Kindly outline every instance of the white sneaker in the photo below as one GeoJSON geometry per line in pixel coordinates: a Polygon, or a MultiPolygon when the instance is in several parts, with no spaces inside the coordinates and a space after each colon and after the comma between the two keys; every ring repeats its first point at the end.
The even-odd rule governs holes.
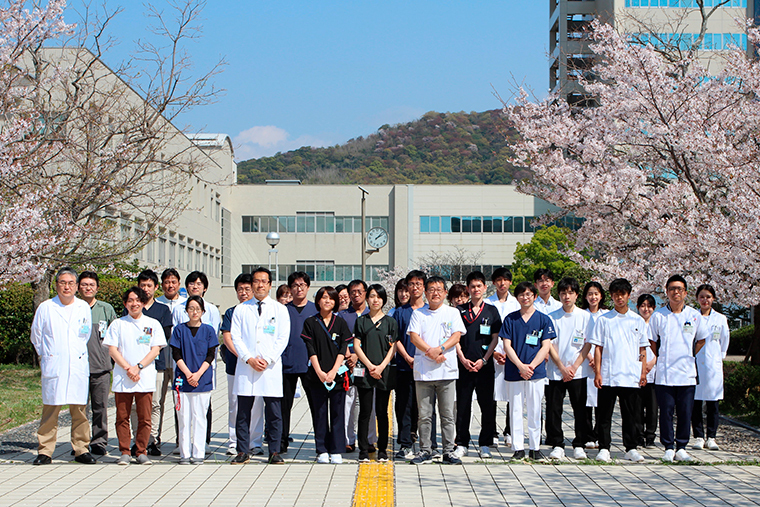
{"type": "Polygon", "coordinates": [[[506,447],[511,447],[512,445],[512,438],[510,434],[508,434],[504,436],[504,443],[506,447]]]}
{"type": "Polygon", "coordinates": [[[557,446],[553,448],[553,449],[549,455],[549,459],[556,460],[561,460],[565,457],[565,453],[563,448],[557,446]]]}
{"type": "Polygon", "coordinates": [[[672,449],[667,449],[669,450],[666,450],[662,458],[663,463],[664,462],[668,462],[669,463],[674,461],[675,453],[676,452],[672,449]]]}
{"type": "Polygon", "coordinates": [[[692,457],[689,455],[685,449],[679,449],[675,454],[675,461],[684,462],[688,462],[692,461],[692,457]]]}
{"type": "Polygon", "coordinates": [[[482,459],[488,459],[492,458],[492,454],[489,446],[481,446],[480,449],[480,454],[482,459]]]}
{"type": "Polygon", "coordinates": [[[318,455],[317,459],[317,463],[324,464],[328,464],[330,461],[330,455],[327,453],[322,453],[318,455]]]}
{"type": "Polygon", "coordinates": [[[607,449],[600,449],[597,454],[595,458],[597,461],[601,461],[602,462],[607,463],[611,462],[611,458],[610,451],[607,449]]]}
{"type": "Polygon", "coordinates": [[[587,459],[587,455],[583,447],[577,447],[575,448],[574,449],[574,459],[579,460],[587,459]]]}
{"type": "Polygon", "coordinates": [[[330,457],[330,463],[333,464],[342,464],[343,460],[342,459],[342,455],[340,454],[331,454],[330,457]]]}
{"type": "Polygon", "coordinates": [[[625,453],[624,459],[633,462],[642,462],[645,460],[644,459],[636,449],[632,449],[625,453]]]}
{"type": "Polygon", "coordinates": [[[585,448],[590,449],[594,449],[598,448],[598,442],[594,441],[591,441],[586,443],[585,448]]]}
{"type": "Polygon", "coordinates": [[[237,453],[235,444],[231,444],[228,448],[226,454],[229,455],[235,456],[237,453]]]}
{"type": "Polygon", "coordinates": [[[457,447],[453,453],[456,457],[461,459],[463,456],[467,456],[468,452],[468,448],[463,446],[457,446],[457,447]]]}
{"type": "Polygon", "coordinates": [[[702,438],[695,438],[693,445],[692,443],[692,448],[696,450],[700,450],[704,449],[705,440],[702,438]]]}
{"type": "Polygon", "coordinates": [[[719,446],[714,438],[708,438],[706,444],[707,449],[712,450],[719,450],[719,446]]]}

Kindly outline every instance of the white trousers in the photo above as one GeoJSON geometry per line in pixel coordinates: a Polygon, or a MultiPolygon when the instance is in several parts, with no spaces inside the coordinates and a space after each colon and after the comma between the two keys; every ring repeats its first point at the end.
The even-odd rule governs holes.
{"type": "Polygon", "coordinates": [[[180,399],[180,408],[178,412],[179,438],[180,457],[184,459],[191,458],[202,460],[205,458],[205,448],[207,425],[207,413],[211,397],[211,391],[194,393],[174,392],[175,408],[178,395],[180,399]]]}
{"type": "Polygon", "coordinates": [[[544,395],[546,379],[523,381],[506,381],[509,398],[510,421],[512,441],[512,451],[524,450],[523,406],[526,406],[529,441],[529,450],[540,450],[542,400],[544,395]]]}
{"type": "MultiPolygon", "coordinates": [[[[259,396],[255,398],[252,410],[251,422],[249,431],[251,448],[259,447],[263,447],[264,423],[264,412],[265,406],[263,398],[259,396]]],[[[233,394],[235,377],[236,376],[227,374],[227,381],[228,390],[228,421],[229,447],[236,447],[237,442],[235,429],[236,425],[237,409],[237,395],[233,394]]]]}
{"type": "MultiPolygon", "coordinates": [[[[356,386],[351,386],[345,397],[344,413],[344,417],[346,441],[346,445],[356,445],[356,433],[358,425],[358,420],[359,402],[357,394],[358,392],[356,386]]],[[[372,401],[372,413],[371,411],[368,433],[368,443],[374,446],[377,442],[377,427],[375,409],[375,399],[373,394],[372,401]]]]}

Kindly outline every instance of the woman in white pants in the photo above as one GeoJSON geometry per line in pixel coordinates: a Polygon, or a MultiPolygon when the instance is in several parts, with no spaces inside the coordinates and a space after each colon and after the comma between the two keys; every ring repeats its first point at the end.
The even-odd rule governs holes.
{"type": "Polygon", "coordinates": [[[206,416],[210,401],[213,384],[211,365],[214,359],[218,340],[214,327],[200,322],[205,309],[203,299],[199,296],[189,296],[185,307],[190,321],[175,326],[170,342],[173,357],[176,363],[174,390],[175,407],[178,413],[179,431],[180,464],[202,464],[205,457],[205,445],[207,426],[206,416]]]}

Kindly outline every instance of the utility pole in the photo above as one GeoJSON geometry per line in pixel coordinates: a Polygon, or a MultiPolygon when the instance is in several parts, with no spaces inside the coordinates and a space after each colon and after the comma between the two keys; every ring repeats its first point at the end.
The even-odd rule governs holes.
{"type": "Polygon", "coordinates": [[[358,187],[362,193],[361,202],[361,270],[362,268],[361,279],[363,280],[367,278],[366,273],[366,257],[367,259],[366,250],[366,196],[370,193],[359,185],[358,187]]]}

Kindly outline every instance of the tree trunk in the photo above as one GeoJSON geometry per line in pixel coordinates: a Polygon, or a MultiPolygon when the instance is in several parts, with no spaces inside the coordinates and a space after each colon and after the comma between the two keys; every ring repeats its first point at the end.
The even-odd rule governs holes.
{"type": "Polygon", "coordinates": [[[47,270],[42,276],[40,280],[31,283],[31,286],[34,292],[33,299],[33,307],[35,312],[41,303],[50,298],[50,288],[54,273],[52,270],[47,270]]]}

